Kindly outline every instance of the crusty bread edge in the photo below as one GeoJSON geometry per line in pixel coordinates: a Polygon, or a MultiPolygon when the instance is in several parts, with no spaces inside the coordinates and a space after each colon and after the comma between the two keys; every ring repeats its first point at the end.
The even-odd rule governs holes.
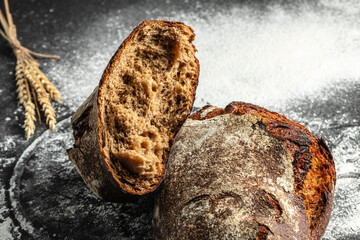
{"type": "MultiPolygon", "coordinates": [[[[336,175],[335,176],[335,177],[331,192],[329,191],[325,192],[325,197],[324,195],[325,203],[325,207],[318,221],[318,225],[316,229],[314,230],[312,238],[315,239],[321,239],[325,232],[331,217],[331,212],[332,212],[335,193],[336,175]]],[[[323,149],[329,156],[329,160],[334,167],[335,165],[332,154],[331,154],[330,150],[326,144],[325,140],[323,138],[319,138],[321,139],[318,139],[319,143],[319,147],[323,149]]]]}
{"type": "MultiPolygon", "coordinates": [[[[309,238],[310,239],[318,240],[324,235],[325,231],[330,220],[331,214],[333,207],[333,202],[335,193],[336,175],[333,184],[332,191],[325,192],[325,196],[323,196],[325,201],[325,205],[323,210],[318,220],[318,225],[317,227],[309,238]]],[[[226,114],[233,114],[229,111],[231,107],[236,107],[237,104],[243,104],[248,105],[252,107],[261,111],[267,111],[272,113],[276,113],[268,110],[262,107],[255,105],[247,103],[239,102],[230,102],[224,109],[209,105],[206,106],[194,113],[189,116],[190,119],[197,120],[202,120],[212,118],[219,115],[226,114]]],[[[323,139],[321,137],[320,139],[316,138],[319,144],[319,147],[328,155],[329,159],[328,159],[331,165],[335,166],[334,160],[330,150],[323,139]]],[[[303,200],[299,200],[298,203],[304,206],[303,200]]]]}
{"type": "Polygon", "coordinates": [[[96,103],[98,94],[98,86],[89,97],[79,108],[72,117],[71,120],[74,132],[74,136],[75,142],[74,147],[67,151],[69,158],[73,163],[87,185],[97,196],[105,200],[112,201],[116,201],[131,200],[122,189],[120,189],[115,180],[109,173],[109,171],[104,164],[98,143],[97,127],[97,107],[96,103]]]}

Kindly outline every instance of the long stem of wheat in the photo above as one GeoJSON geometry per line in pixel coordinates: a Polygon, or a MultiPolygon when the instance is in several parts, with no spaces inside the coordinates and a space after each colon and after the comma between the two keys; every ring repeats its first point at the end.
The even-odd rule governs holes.
{"type": "Polygon", "coordinates": [[[55,116],[55,112],[51,104],[51,99],[56,100],[62,99],[59,91],[50,81],[39,68],[40,64],[32,56],[47,58],[52,58],[59,59],[60,57],[56,55],[50,55],[38,53],[30,50],[21,45],[17,38],[16,27],[13,22],[13,19],[9,9],[8,0],[4,0],[5,10],[5,15],[0,9],[0,22],[3,30],[0,29],[0,35],[6,40],[7,40],[12,48],[17,59],[17,62],[15,74],[19,103],[23,105],[25,109],[25,119],[24,123],[25,135],[27,139],[34,133],[35,129],[34,121],[36,121],[35,110],[38,114],[39,122],[41,122],[38,104],[40,104],[46,118],[46,122],[51,130],[54,130],[56,122],[55,116]]]}

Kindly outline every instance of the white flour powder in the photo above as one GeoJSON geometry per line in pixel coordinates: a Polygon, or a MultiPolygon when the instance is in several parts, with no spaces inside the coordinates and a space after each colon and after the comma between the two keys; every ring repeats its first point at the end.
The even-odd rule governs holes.
{"type": "MultiPolygon", "coordinates": [[[[325,86],[331,85],[336,81],[347,79],[358,81],[360,76],[360,19],[353,15],[332,14],[332,12],[320,13],[304,7],[296,12],[289,12],[280,7],[275,7],[264,12],[256,11],[248,7],[234,8],[225,12],[216,12],[208,10],[202,10],[207,18],[201,18],[193,13],[179,12],[173,12],[156,18],[183,21],[194,29],[196,34],[195,45],[199,51],[197,55],[199,59],[201,68],[199,83],[195,106],[200,107],[207,103],[223,106],[232,101],[237,100],[249,102],[267,107],[276,107],[283,105],[288,100],[314,95],[325,86]]],[[[121,16],[122,12],[114,11],[90,24],[85,30],[72,38],[78,38],[82,44],[68,56],[72,62],[55,63],[51,68],[58,85],[73,110],[88,96],[98,83],[104,68],[115,50],[131,29],[125,29],[121,23],[121,16]],[[111,36],[109,38],[93,37],[100,36],[111,36]],[[94,33],[95,29],[102,32],[94,33]],[[102,25],[107,28],[98,28],[102,25]]]]}
{"type": "MultiPolygon", "coordinates": [[[[110,58],[122,41],[129,34],[140,14],[143,19],[152,18],[182,21],[193,28],[196,34],[195,45],[199,51],[197,55],[200,62],[200,76],[198,90],[194,106],[199,108],[207,104],[223,107],[231,101],[242,101],[249,102],[278,111],[307,99],[322,99],[327,97],[326,92],[321,96],[320,91],[324,89],[347,88],[346,83],[360,81],[360,31],[359,4],[354,1],[324,1],[320,2],[326,7],[321,10],[305,5],[294,10],[275,5],[271,8],[259,10],[255,7],[235,6],[227,10],[223,10],[197,4],[195,12],[175,11],[165,14],[157,9],[149,9],[146,4],[142,6],[135,5],[121,10],[109,10],[109,14],[99,17],[75,34],[67,37],[58,36],[60,40],[59,45],[66,46],[70,41],[79,45],[65,54],[59,62],[51,61],[46,67],[46,73],[59,88],[64,97],[64,104],[73,112],[86,99],[96,86],[110,58]]],[[[344,232],[358,234],[360,230],[359,207],[359,179],[344,178],[338,181],[337,190],[337,200],[331,221],[325,239],[334,239],[344,232]],[[343,211],[342,206],[347,208],[343,211]]],[[[335,146],[333,150],[338,174],[344,176],[360,173],[359,129],[355,127],[342,130],[338,138],[332,137],[327,140],[335,146]]],[[[316,115],[303,120],[296,112],[289,112],[294,120],[307,122],[315,133],[328,126],[332,123],[347,118],[346,113],[335,119],[323,119],[316,115]]],[[[11,221],[1,218],[0,231],[7,239],[10,234],[11,221]]],[[[14,142],[6,136],[4,142],[0,142],[1,149],[15,148],[14,142]]],[[[59,111],[59,115],[66,114],[59,111]]]]}

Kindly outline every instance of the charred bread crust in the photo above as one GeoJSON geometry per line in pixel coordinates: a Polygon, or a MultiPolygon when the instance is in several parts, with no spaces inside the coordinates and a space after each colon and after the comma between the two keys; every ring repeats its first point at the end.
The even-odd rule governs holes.
{"type": "Polygon", "coordinates": [[[233,114],[240,115],[249,114],[260,117],[261,121],[265,124],[265,129],[272,135],[284,143],[286,147],[290,152],[293,158],[294,185],[296,194],[301,198],[306,209],[306,213],[309,223],[311,239],[320,239],[324,233],[330,219],[332,209],[336,179],[335,167],[332,155],[324,140],[316,137],[302,125],[288,119],[284,116],[261,107],[252,104],[241,102],[232,102],[223,109],[215,107],[208,106],[193,114],[188,118],[196,120],[201,120],[208,119],[223,114],[233,114]]]}
{"type": "Polygon", "coordinates": [[[134,200],[134,197],[119,187],[114,177],[103,160],[99,145],[99,137],[97,133],[98,126],[97,119],[97,107],[96,103],[98,94],[98,89],[97,87],[90,96],[76,112],[71,119],[73,130],[74,139],[75,139],[74,147],[68,150],[69,159],[71,160],[87,185],[97,196],[105,200],[112,201],[129,201],[134,200]]]}
{"type": "MultiPolygon", "coordinates": [[[[104,86],[111,72],[117,70],[113,67],[119,59],[124,50],[135,37],[138,32],[145,26],[154,25],[154,24],[166,26],[183,26],[189,29],[192,33],[189,39],[190,43],[194,40],[195,36],[193,29],[181,22],[158,20],[145,20],[136,27],[122,43],[116,52],[112,57],[103,73],[102,77],[98,86],[85,102],[83,103],[72,117],[71,120],[73,128],[73,133],[75,141],[74,147],[68,150],[69,159],[73,162],[84,181],[93,192],[99,197],[107,201],[120,202],[136,200],[138,196],[153,192],[161,184],[165,170],[160,177],[159,182],[154,186],[142,192],[138,192],[126,190],[120,186],[119,180],[114,172],[108,162],[104,160],[105,153],[102,147],[101,135],[101,131],[103,127],[102,116],[100,109],[100,97],[104,90],[104,86]]],[[[185,117],[176,128],[173,134],[169,139],[169,148],[165,149],[162,156],[164,166],[167,160],[169,150],[173,141],[173,137],[180,128],[186,117],[190,114],[195,97],[200,68],[198,59],[194,56],[196,64],[195,80],[192,86],[190,97],[193,99],[185,117]]],[[[191,46],[197,51],[194,45],[191,46]]]]}

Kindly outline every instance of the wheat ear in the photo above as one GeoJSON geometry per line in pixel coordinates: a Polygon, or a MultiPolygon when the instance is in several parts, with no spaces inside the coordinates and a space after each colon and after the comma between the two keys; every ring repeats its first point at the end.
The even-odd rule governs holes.
{"type": "Polygon", "coordinates": [[[25,76],[24,69],[23,65],[21,61],[17,61],[16,69],[15,74],[18,95],[19,101],[24,106],[25,112],[25,122],[24,120],[25,135],[27,139],[33,134],[35,130],[35,126],[34,121],[36,121],[35,114],[35,106],[31,99],[31,97],[29,88],[27,80],[25,76]]]}
{"type": "Polygon", "coordinates": [[[34,103],[30,100],[24,104],[25,112],[25,119],[24,123],[25,133],[26,139],[30,139],[29,138],[35,131],[35,123],[34,125],[35,117],[35,107],[34,103]]]}
{"type": "Polygon", "coordinates": [[[9,42],[17,59],[17,63],[15,75],[19,101],[25,107],[25,120],[24,125],[26,138],[28,139],[35,131],[35,109],[38,114],[40,124],[42,119],[40,117],[38,104],[39,102],[46,117],[46,122],[51,130],[54,130],[56,122],[55,117],[55,113],[51,105],[50,97],[55,100],[59,100],[61,97],[59,90],[54,86],[39,68],[39,63],[35,60],[33,56],[47,58],[59,59],[60,57],[56,55],[51,55],[43,54],[32,51],[21,45],[17,37],[16,29],[9,7],[8,0],[4,0],[5,10],[5,15],[0,9],[0,25],[3,27],[0,30],[0,35],[9,42]]]}
{"type": "Polygon", "coordinates": [[[45,75],[37,66],[33,65],[31,65],[32,71],[41,82],[46,90],[49,92],[52,99],[57,101],[61,99],[61,95],[59,91],[50,81],[45,75]]]}
{"type": "Polygon", "coordinates": [[[26,86],[26,79],[23,68],[23,64],[19,61],[17,61],[17,64],[15,70],[15,76],[17,88],[19,102],[22,104],[28,101],[28,94],[26,86]]]}
{"type": "Polygon", "coordinates": [[[48,125],[50,129],[54,131],[56,122],[54,109],[53,109],[50,101],[50,97],[46,90],[39,79],[37,77],[34,71],[33,70],[33,64],[28,64],[28,66],[25,70],[25,76],[29,81],[31,85],[35,90],[37,97],[37,99],[41,106],[43,111],[46,118],[46,122],[48,125]]]}

